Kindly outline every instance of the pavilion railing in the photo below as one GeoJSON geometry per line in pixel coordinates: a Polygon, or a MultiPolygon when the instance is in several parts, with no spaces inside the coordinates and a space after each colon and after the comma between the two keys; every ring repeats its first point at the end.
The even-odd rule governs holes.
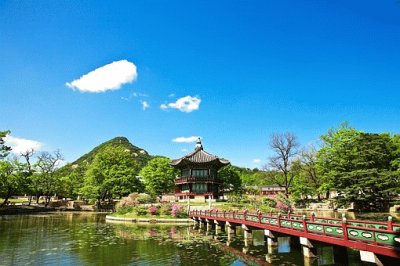
{"type": "Polygon", "coordinates": [[[182,178],[175,179],[175,184],[191,183],[194,182],[216,183],[220,183],[220,180],[215,178],[209,177],[180,177],[182,178]]]}

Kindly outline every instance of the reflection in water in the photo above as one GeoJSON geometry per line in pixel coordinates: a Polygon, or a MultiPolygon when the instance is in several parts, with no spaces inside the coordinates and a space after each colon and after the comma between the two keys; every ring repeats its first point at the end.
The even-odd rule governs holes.
{"type": "MultiPolygon", "coordinates": [[[[245,245],[243,230],[238,226],[235,233],[227,229],[207,232],[202,228],[184,225],[137,224],[127,223],[105,223],[104,214],[82,213],[56,213],[43,215],[2,216],[0,220],[0,265],[42,265],[46,264],[75,265],[301,265],[305,263],[301,248],[296,239],[288,237],[278,237],[278,247],[268,247],[264,244],[264,231],[253,231],[247,245],[245,245]]],[[[309,261],[310,265],[336,265],[332,246],[326,246],[316,247],[319,255],[316,259],[309,261]]],[[[349,264],[354,265],[361,265],[357,251],[348,250],[349,254],[349,264]]]]}

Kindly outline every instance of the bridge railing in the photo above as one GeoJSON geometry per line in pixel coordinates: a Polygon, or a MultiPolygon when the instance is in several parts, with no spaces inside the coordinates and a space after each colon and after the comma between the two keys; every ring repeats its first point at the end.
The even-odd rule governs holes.
{"type": "Polygon", "coordinates": [[[336,218],[315,217],[314,215],[309,216],[288,214],[283,215],[275,213],[263,214],[260,212],[256,213],[252,213],[245,211],[225,211],[215,210],[199,211],[195,210],[190,213],[191,216],[200,216],[222,218],[234,222],[248,221],[253,223],[264,224],[276,227],[306,232],[309,233],[335,237],[347,240],[360,241],[368,243],[373,243],[379,245],[400,246],[400,224],[394,224],[390,218],[387,222],[381,222],[357,220],[348,220],[345,218],[340,219],[336,218]]]}

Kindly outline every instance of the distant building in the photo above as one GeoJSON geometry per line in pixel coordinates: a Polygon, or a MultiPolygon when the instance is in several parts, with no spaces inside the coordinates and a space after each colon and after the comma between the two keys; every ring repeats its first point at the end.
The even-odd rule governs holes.
{"type": "Polygon", "coordinates": [[[270,197],[274,197],[279,193],[285,193],[285,188],[277,185],[272,185],[268,186],[263,186],[261,189],[261,194],[270,197]]]}
{"type": "Polygon", "coordinates": [[[221,182],[218,177],[218,170],[222,167],[229,164],[229,161],[222,159],[203,150],[203,147],[199,137],[196,143],[195,150],[191,153],[179,159],[173,160],[171,163],[172,166],[180,170],[180,174],[175,181],[175,195],[176,199],[181,201],[191,199],[198,201],[205,201],[209,199],[214,200],[218,199],[223,194],[220,188],[221,182]]]}

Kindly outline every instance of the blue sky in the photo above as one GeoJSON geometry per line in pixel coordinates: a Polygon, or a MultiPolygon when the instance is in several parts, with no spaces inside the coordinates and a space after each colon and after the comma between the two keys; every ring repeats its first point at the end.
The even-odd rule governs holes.
{"type": "Polygon", "coordinates": [[[13,145],[33,145],[38,149],[51,151],[59,148],[70,163],[102,142],[117,136],[125,136],[134,144],[154,154],[177,158],[192,150],[195,143],[182,143],[171,141],[179,137],[201,136],[206,150],[229,160],[235,165],[260,168],[271,154],[267,144],[272,133],[291,132],[297,135],[302,146],[317,141],[320,135],[347,120],[352,127],[369,132],[381,132],[400,133],[400,1],[370,1],[229,1],[0,1],[0,130],[10,129],[13,145]]]}

